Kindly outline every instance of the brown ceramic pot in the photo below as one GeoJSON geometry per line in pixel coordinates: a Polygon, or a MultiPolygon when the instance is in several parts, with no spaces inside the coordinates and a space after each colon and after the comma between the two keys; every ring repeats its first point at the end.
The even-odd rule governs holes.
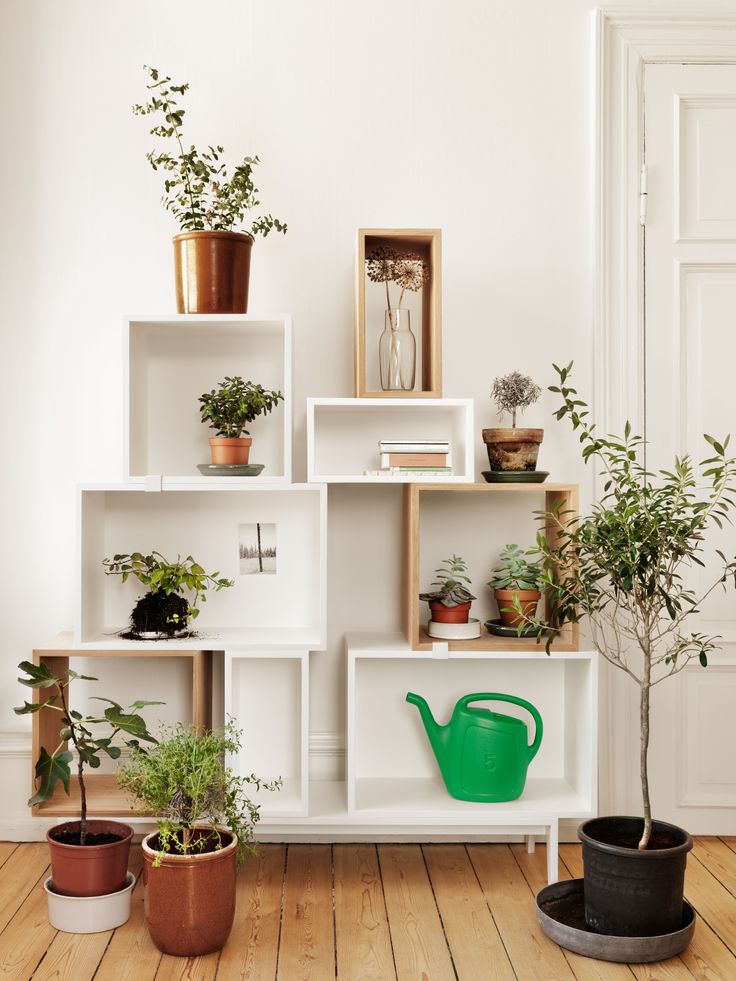
{"type": "Polygon", "coordinates": [[[160,951],[177,956],[200,956],[222,949],[227,940],[233,924],[235,909],[237,837],[223,830],[223,847],[219,850],[193,855],[169,854],[162,857],[160,866],[153,867],[156,856],[156,832],[145,837],[142,843],[144,859],[144,910],[151,938],[160,951]]]}
{"type": "Polygon", "coordinates": [[[227,465],[243,465],[249,463],[249,455],[252,442],[252,437],[227,438],[223,437],[209,438],[212,464],[227,465]]]}
{"type": "Polygon", "coordinates": [[[502,625],[512,627],[518,627],[523,621],[513,608],[513,596],[518,597],[521,608],[525,616],[532,617],[536,612],[541,595],[539,590],[519,590],[495,589],[494,594],[499,610],[502,625]]]}
{"type": "Polygon", "coordinates": [[[128,867],[129,850],[133,832],[131,827],[121,822],[101,820],[88,820],[87,825],[88,835],[108,834],[120,836],[120,840],[107,844],[82,846],[64,843],[54,840],[53,834],[65,831],[79,833],[80,821],[67,822],[55,826],[48,831],[46,837],[50,852],[52,882],[55,891],[66,896],[89,897],[105,895],[119,891],[125,886],[128,867]]]}
{"type": "Polygon", "coordinates": [[[544,433],[544,429],[510,428],[491,428],[482,430],[483,439],[486,446],[490,469],[494,471],[535,471],[539,449],[544,433]]]}
{"type": "Polygon", "coordinates": [[[447,607],[440,602],[436,601],[430,601],[429,606],[431,613],[431,618],[434,622],[449,623],[467,623],[469,618],[469,613],[471,606],[471,602],[460,604],[454,607],[447,607]]]}
{"type": "Polygon", "coordinates": [[[213,314],[247,313],[250,265],[253,237],[246,233],[223,231],[187,231],[173,237],[177,307],[178,313],[213,314]]]}

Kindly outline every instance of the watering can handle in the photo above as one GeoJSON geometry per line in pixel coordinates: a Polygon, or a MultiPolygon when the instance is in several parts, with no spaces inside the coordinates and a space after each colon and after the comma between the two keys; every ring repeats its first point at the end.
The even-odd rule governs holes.
{"type": "Polygon", "coordinates": [[[513,695],[498,693],[473,693],[462,697],[457,703],[457,707],[465,708],[471,703],[477,701],[503,701],[515,704],[527,710],[531,715],[535,724],[535,736],[533,742],[528,746],[529,762],[534,758],[541,744],[543,733],[543,724],[541,716],[537,709],[528,701],[513,695]]]}

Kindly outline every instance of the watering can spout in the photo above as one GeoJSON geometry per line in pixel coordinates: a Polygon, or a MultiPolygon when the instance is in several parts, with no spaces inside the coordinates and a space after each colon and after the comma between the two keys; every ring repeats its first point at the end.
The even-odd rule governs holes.
{"type": "Polygon", "coordinates": [[[439,725],[434,718],[427,702],[422,696],[409,692],[406,696],[406,701],[416,706],[419,711],[432,748],[441,766],[445,753],[448,731],[448,727],[439,725]]]}

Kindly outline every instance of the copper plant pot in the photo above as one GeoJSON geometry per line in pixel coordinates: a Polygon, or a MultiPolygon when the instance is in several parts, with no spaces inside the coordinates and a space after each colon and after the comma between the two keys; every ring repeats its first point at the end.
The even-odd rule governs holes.
{"type": "Polygon", "coordinates": [[[469,618],[469,613],[471,606],[471,602],[463,603],[453,607],[447,607],[439,601],[430,601],[429,606],[431,613],[431,618],[434,622],[443,623],[467,623],[469,618]]]}
{"type": "Polygon", "coordinates": [[[186,855],[174,853],[163,856],[159,867],[152,866],[156,858],[157,831],[143,838],[142,847],[144,858],[144,912],[151,937],[159,951],[176,956],[198,956],[220,950],[227,941],[233,924],[236,898],[236,865],[237,837],[222,830],[223,848],[213,851],[186,855]]]}
{"type": "Polygon", "coordinates": [[[212,464],[225,465],[241,465],[248,464],[252,438],[248,437],[231,438],[219,437],[209,438],[212,464]]]}
{"type": "Polygon", "coordinates": [[[502,626],[517,627],[525,621],[513,608],[513,597],[517,596],[524,615],[528,617],[534,617],[542,593],[537,590],[523,590],[495,589],[494,594],[499,610],[502,626]]]}
{"type": "Polygon", "coordinates": [[[47,832],[46,837],[49,846],[53,887],[57,893],[68,896],[87,897],[107,895],[118,891],[125,887],[128,868],[128,858],[133,831],[131,827],[121,822],[101,820],[88,820],[87,825],[88,835],[108,834],[121,836],[119,841],[107,844],[82,846],[55,841],[52,835],[64,831],[79,832],[80,821],[66,822],[55,826],[47,832]]]}
{"type": "Polygon", "coordinates": [[[539,445],[543,441],[544,429],[510,428],[491,428],[482,430],[483,439],[486,446],[491,471],[535,471],[539,449],[539,445]]]}
{"type": "Polygon", "coordinates": [[[223,231],[188,231],[173,237],[177,309],[179,313],[210,314],[234,314],[247,313],[250,265],[253,237],[246,233],[223,231]]]}

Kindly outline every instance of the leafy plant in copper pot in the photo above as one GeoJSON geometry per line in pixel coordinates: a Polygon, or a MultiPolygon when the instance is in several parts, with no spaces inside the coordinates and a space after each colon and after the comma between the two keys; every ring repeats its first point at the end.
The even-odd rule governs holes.
{"type": "Polygon", "coordinates": [[[213,389],[199,396],[201,421],[216,431],[216,436],[209,439],[212,463],[223,465],[248,465],[252,440],[246,427],[262,415],[270,414],[284,398],[282,392],[267,390],[261,385],[237,376],[227,376],[213,389]]]}

